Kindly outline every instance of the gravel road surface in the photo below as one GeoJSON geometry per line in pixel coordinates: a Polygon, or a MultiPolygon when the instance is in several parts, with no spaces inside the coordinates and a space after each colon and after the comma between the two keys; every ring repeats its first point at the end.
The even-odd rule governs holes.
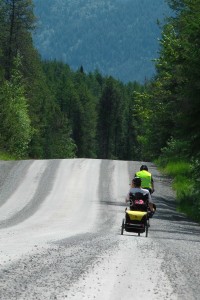
{"type": "Polygon", "coordinates": [[[124,236],[120,234],[125,207],[125,197],[128,192],[130,180],[139,169],[141,162],[87,159],[68,159],[64,160],[32,160],[9,162],[0,161],[0,299],[5,300],[21,299],[34,300],[65,299],[80,300],[84,299],[107,300],[173,300],[177,299],[186,300],[200,299],[200,226],[186,218],[184,214],[176,212],[174,194],[171,188],[171,183],[169,179],[160,174],[153,164],[147,163],[148,167],[154,178],[156,190],[152,197],[157,206],[157,212],[151,220],[148,238],[142,233],[140,237],[133,233],[124,232],[124,236]]]}

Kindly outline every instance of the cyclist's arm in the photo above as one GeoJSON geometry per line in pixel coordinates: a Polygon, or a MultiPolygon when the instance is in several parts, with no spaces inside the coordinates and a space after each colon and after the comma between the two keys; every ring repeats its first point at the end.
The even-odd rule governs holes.
{"type": "Polygon", "coordinates": [[[152,176],[151,179],[152,192],[154,192],[155,188],[154,190],[154,181],[152,176]]]}

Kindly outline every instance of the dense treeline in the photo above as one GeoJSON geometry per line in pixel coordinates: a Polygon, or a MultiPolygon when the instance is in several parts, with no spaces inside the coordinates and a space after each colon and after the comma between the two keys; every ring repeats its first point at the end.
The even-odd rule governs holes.
{"type": "Polygon", "coordinates": [[[35,27],[35,18],[33,12],[33,4],[31,0],[12,0],[6,1],[0,0],[0,43],[0,91],[0,111],[1,117],[0,140],[0,149],[21,158],[27,157],[36,158],[54,158],[79,157],[129,159],[133,158],[137,154],[133,125],[131,121],[132,115],[133,90],[140,91],[142,87],[136,83],[126,85],[111,77],[103,77],[98,71],[88,74],[84,72],[83,67],[76,71],[72,71],[68,65],[54,61],[42,61],[33,45],[32,38],[32,32],[35,27]]]}
{"type": "Polygon", "coordinates": [[[199,66],[200,62],[199,49],[200,41],[199,37],[200,25],[199,19],[200,13],[200,1],[179,0],[169,1],[175,10],[176,14],[174,18],[170,18],[164,27],[161,42],[160,58],[156,61],[157,74],[155,78],[148,86],[144,93],[137,95],[135,110],[144,126],[140,126],[140,133],[143,138],[143,147],[145,155],[150,158],[154,158],[159,156],[163,147],[166,146],[166,141],[168,141],[168,147],[176,147],[177,155],[185,155],[190,157],[194,155],[199,155],[200,137],[200,121],[199,116],[200,108],[199,104],[200,96],[199,92],[200,88],[199,80],[200,80],[199,66]]]}
{"type": "Polygon", "coordinates": [[[178,194],[183,205],[189,206],[197,218],[200,214],[200,187],[199,183],[200,173],[200,109],[200,25],[200,0],[168,0],[169,4],[174,11],[174,16],[168,19],[163,29],[159,59],[156,62],[157,75],[148,86],[143,93],[137,93],[134,108],[134,113],[138,119],[138,126],[137,130],[142,150],[142,155],[151,160],[160,157],[161,164],[168,165],[173,163],[182,168],[177,184],[182,185],[182,191],[178,194]]]}
{"type": "Polygon", "coordinates": [[[71,136],[76,146],[76,154],[78,157],[99,158],[122,159],[133,159],[137,154],[136,138],[134,135],[134,127],[132,121],[132,115],[133,91],[140,91],[144,88],[136,83],[129,83],[127,86],[111,77],[104,77],[97,71],[86,75],[82,67],[74,73],[66,64],[62,63],[46,61],[42,63],[44,72],[47,78],[46,82],[52,95],[59,107],[62,113],[69,122],[71,130],[71,136]]]}
{"type": "Polygon", "coordinates": [[[1,29],[0,40],[0,111],[1,118],[0,137],[0,149],[13,154],[17,157],[24,157],[28,156],[38,158],[43,158],[53,156],[73,155],[75,146],[71,138],[69,129],[68,120],[65,119],[61,112],[59,105],[55,102],[46,83],[46,79],[38,53],[33,47],[32,36],[32,31],[35,25],[35,18],[33,12],[32,0],[12,0],[6,1],[0,0],[0,25],[1,29]],[[51,143],[53,137],[56,139],[51,143]]]}

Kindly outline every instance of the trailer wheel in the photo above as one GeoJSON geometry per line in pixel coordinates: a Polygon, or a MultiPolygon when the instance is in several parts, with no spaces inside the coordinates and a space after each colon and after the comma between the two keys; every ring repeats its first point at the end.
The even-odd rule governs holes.
{"type": "Polygon", "coordinates": [[[121,235],[123,235],[124,229],[124,218],[122,221],[121,231],[121,235]]]}
{"type": "Polygon", "coordinates": [[[149,225],[149,219],[146,220],[146,226],[145,224],[146,230],[146,237],[148,237],[148,233],[149,225]]]}

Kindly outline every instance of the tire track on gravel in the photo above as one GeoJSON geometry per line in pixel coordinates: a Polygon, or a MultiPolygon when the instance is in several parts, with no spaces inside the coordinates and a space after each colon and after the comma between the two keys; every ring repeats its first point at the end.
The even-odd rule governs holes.
{"type": "MultiPolygon", "coordinates": [[[[0,273],[0,279],[1,296],[3,300],[22,299],[41,299],[63,299],[66,297],[73,297],[73,295],[69,295],[71,286],[81,278],[87,277],[87,274],[103,261],[104,257],[110,257],[118,246],[119,240],[114,238],[110,231],[114,223],[115,215],[108,208],[107,203],[110,203],[112,199],[112,192],[113,178],[116,166],[114,162],[110,161],[102,161],[100,168],[99,184],[98,191],[99,204],[100,209],[97,215],[97,219],[98,229],[96,233],[85,233],[73,236],[41,247],[36,245],[35,249],[33,254],[26,255],[18,259],[16,262],[6,266],[0,273]]],[[[28,204],[26,217],[34,210],[28,204]]],[[[13,218],[12,224],[18,220],[13,218]]],[[[48,166],[52,173],[52,167],[48,166]]],[[[22,216],[18,216],[19,219],[22,220],[22,216]]],[[[59,166],[54,166],[55,170],[59,166]]],[[[49,175],[48,180],[49,183],[49,175]]]]}
{"type": "MultiPolygon", "coordinates": [[[[108,205],[113,203],[112,200],[112,192],[113,176],[116,166],[114,165],[114,161],[108,160],[102,160],[100,170],[99,185],[99,189],[98,194],[99,192],[100,205],[108,207],[108,205]]],[[[99,218],[102,220],[101,229],[112,226],[114,219],[114,215],[110,213],[110,209],[102,209],[101,214],[99,218]]]]}
{"type": "Polygon", "coordinates": [[[35,299],[63,299],[67,297],[73,298],[73,295],[68,294],[72,285],[77,282],[80,278],[84,279],[89,271],[93,269],[101,263],[105,256],[109,258],[115,248],[117,243],[107,234],[101,231],[101,232],[93,234],[88,233],[79,235],[65,239],[51,245],[48,249],[44,248],[38,248],[38,254],[37,252],[37,247],[33,255],[23,257],[13,264],[0,271],[0,277],[1,299],[7,300],[18,299],[35,299]]]}
{"type": "Polygon", "coordinates": [[[8,161],[4,162],[0,162],[0,207],[6,203],[6,202],[12,194],[18,187],[25,176],[32,162],[33,161],[16,161],[12,162],[8,161]]]}
{"type": "MultiPolygon", "coordinates": [[[[16,225],[22,222],[27,219],[31,216],[38,210],[40,206],[44,201],[46,197],[51,189],[52,188],[57,169],[58,169],[59,165],[59,161],[57,160],[53,160],[48,162],[48,165],[44,172],[37,189],[33,197],[32,197],[30,202],[18,212],[10,218],[7,219],[0,222],[0,229],[1,229],[16,225]]],[[[23,162],[22,164],[22,168],[24,167],[23,171],[24,169],[23,175],[19,176],[22,180],[25,175],[25,173],[30,165],[30,162],[24,166],[23,162]]],[[[15,177],[16,179],[16,174],[15,177]]]]}

